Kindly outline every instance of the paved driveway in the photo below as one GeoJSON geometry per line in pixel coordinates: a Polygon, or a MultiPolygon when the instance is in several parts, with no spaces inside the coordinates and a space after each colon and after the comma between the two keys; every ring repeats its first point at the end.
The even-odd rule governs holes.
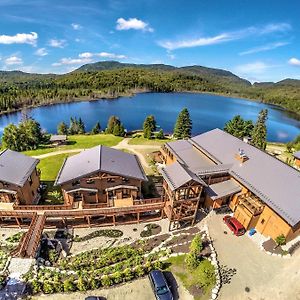
{"type": "Polygon", "coordinates": [[[222,221],[222,215],[213,215],[208,222],[209,231],[218,254],[218,258],[221,265],[225,265],[229,268],[236,269],[236,274],[232,276],[230,283],[222,286],[219,300],[249,299],[282,300],[287,299],[300,300],[300,250],[290,259],[285,259],[268,255],[260,250],[257,244],[250,240],[248,236],[237,237],[231,234],[228,228],[222,221]],[[228,234],[224,234],[226,230],[228,234]],[[248,292],[245,290],[247,288],[248,292]]]}

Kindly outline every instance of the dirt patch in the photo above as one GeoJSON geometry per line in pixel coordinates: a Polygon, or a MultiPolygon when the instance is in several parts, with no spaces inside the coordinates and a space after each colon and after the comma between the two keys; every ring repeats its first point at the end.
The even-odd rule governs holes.
{"type": "Polygon", "coordinates": [[[170,234],[164,234],[155,237],[143,240],[140,240],[136,241],[130,245],[134,248],[137,249],[141,248],[148,252],[149,252],[155,248],[165,241],[170,237],[170,234]]]}
{"type": "Polygon", "coordinates": [[[181,236],[177,236],[173,238],[165,244],[167,247],[172,246],[179,244],[188,242],[189,243],[193,240],[194,236],[190,235],[179,235],[181,236]]]}
{"type": "Polygon", "coordinates": [[[200,230],[196,227],[191,227],[187,229],[184,229],[177,232],[179,233],[183,233],[196,234],[200,232],[200,230]]]}
{"type": "Polygon", "coordinates": [[[176,247],[172,247],[172,252],[177,253],[189,253],[190,249],[189,250],[190,244],[189,242],[189,244],[174,246],[176,247]]]}
{"type": "Polygon", "coordinates": [[[143,237],[147,237],[155,235],[158,235],[162,230],[161,226],[157,224],[148,224],[143,228],[145,229],[141,232],[140,236],[143,237]]]}

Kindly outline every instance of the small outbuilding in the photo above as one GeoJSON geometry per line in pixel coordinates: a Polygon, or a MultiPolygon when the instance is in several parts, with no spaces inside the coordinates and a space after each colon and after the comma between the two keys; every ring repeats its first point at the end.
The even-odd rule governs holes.
{"type": "Polygon", "coordinates": [[[57,146],[66,144],[67,140],[67,135],[51,135],[50,140],[50,141],[52,145],[57,146]]]}

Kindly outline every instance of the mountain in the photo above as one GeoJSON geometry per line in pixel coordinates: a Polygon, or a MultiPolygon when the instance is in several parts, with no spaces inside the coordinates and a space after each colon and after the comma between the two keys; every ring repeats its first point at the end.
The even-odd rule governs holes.
{"type": "Polygon", "coordinates": [[[0,71],[0,113],[14,111],[24,107],[46,105],[54,103],[69,102],[82,99],[86,100],[104,98],[114,98],[125,95],[131,95],[137,92],[145,91],[154,92],[199,92],[210,93],[254,99],[262,102],[274,104],[300,114],[300,80],[292,79],[286,79],[276,83],[270,82],[252,84],[248,81],[226,70],[210,68],[195,65],[191,66],[178,67],[161,64],[136,64],[122,63],[115,61],[104,61],[85,65],[74,71],[63,75],[47,74],[34,74],[17,71],[0,71]]]}

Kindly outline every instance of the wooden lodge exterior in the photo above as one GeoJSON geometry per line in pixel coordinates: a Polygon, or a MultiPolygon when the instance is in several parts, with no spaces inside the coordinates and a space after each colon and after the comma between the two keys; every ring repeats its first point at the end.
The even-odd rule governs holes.
{"type": "Polygon", "coordinates": [[[295,166],[298,168],[300,168],[300,151],[299,151],[297,152],[296,152],[293,154],[295,166]]]}
{"type": "Polygon", "coordinates": [[[57,177],[55,184],[61,186],[66,205],[73,205],[75,209],[78,205],[84,207],[95,205],[106,207],[124,207],[133,206],[134,201],[142,198],[141,191],[141,186],[143,181],[147,181],[147,178],[142,169],[136,156],[131,154],[125,153],[121,151],[102,146],[98,146],[88,150],[84,151],[77,155],[68,158],[64,163],[57,177]]]}
{"type": "Polygon", "coordinates": [[[283,233],[287,241],[291,240],[300,234],[300,179],[299,172],[262,151],[218,129],[216,129],[187,140],[180,140],[165,144],[161,150],[161,158],[165,164],[161,171],[163,176],[164,198],[166,202],[165,213],[171,222],[175,220],[180,223],[189,218],[194,222],[195,218],[195,212],[192,207],[192,201],[188,202],[189,190],[195,189],[196,193],[191,196],[197,206],[212,209],[216,209],[226,205],[232,210],[235,217],[243,224],[246,229],[255,228],[259,232],[274,239],[283,233]],[[190,209],[185,213],[189,203],[190,209]],[[182,197],[184,200],[181,205],[182,197]]]}
{"type": "Polygon", "coordinates": [[[40,185],[39,172],[36,167],[39,161],[39,160],[32,158],[17,152],[6,149],[0,153],[0,208],[8,208],[13,206],[11,205],[28,205],[37,203],[40,196],[38,190],[40,185]]]}

